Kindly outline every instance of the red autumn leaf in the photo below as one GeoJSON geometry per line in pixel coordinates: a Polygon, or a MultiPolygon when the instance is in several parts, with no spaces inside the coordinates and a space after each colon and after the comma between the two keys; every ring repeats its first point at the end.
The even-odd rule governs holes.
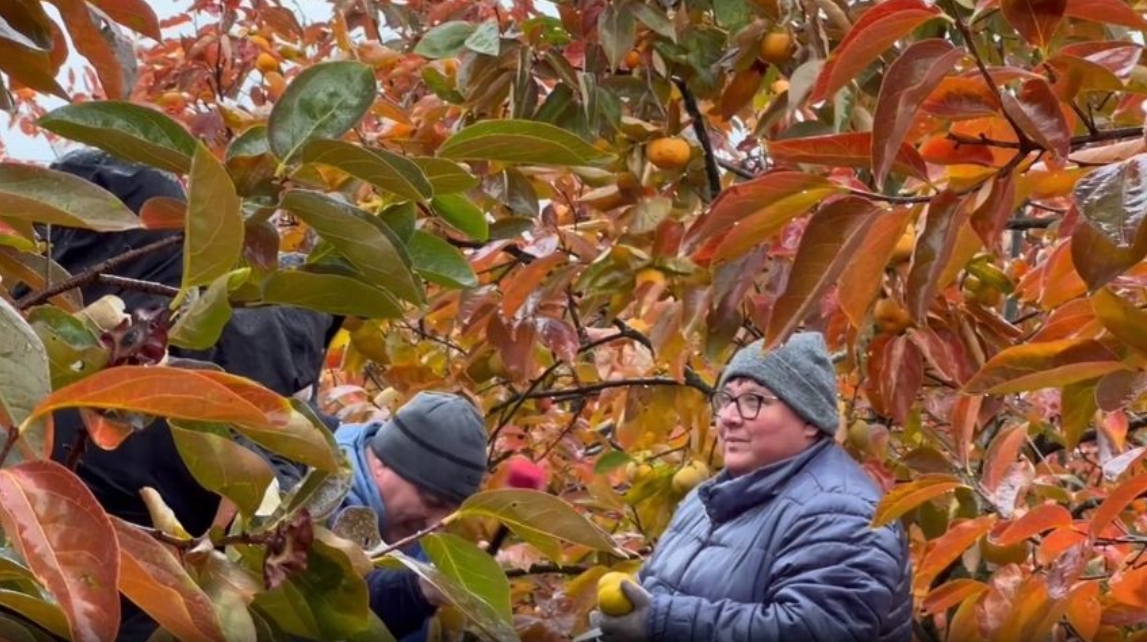
{"type": "Polygon", "coordinates": [[[849,196],[836,200],[820,209],[814,214],[805,230],[784,291],[775,302],[766,335],[766,344],[772,346],[786,338],[803,320],[820,300],[830,285],[835,281],[864,239],[865,233],[874,219],[882,215],[882,209],[867,199],[849,196]]]}
{"type": "Polygon", "coordinates": [[[880,502],[876,508],[872,522],[873,527],[879,527],[892,521],[932,499],[964,485],[953,476],[941,474],[928,474],[909,482],[901,484],[888,493],[880,502]]]}
{"type": "Polygon", "coordinates": [[[933,581],[941,571],[958,558],[982,536],[990,530],[996,519],[996,515],[986,515],[973,519],[967,520],[953,526],[944,534],[931,543],[920,564],[915,570],[913,585],[913,592],[917,595],[925,594],[933,581]]]}
{"type": "Polygon", "coordinates": [[[988,589],[987,585],[980,581],[964,578],[959,578],[937,587],[928,593],[922,604],[922,608],[925,613],[933,615],[946,612],[949,608],[969,599],[981,594],[988,589]]]}
{"type": "Polygon", "coordinates": [[[566,255],[561,252],[555,252],[549,255],[535,260],[514,270],[509,276],[501,281],[503,295],[502,300],[502,314],[504,318],[511,319],[515,317],[527,299],[539,286],[544,278],[556,267],[566,260],[566,255]]]}
{"type": "Polygon", "coordinates": [[[38,580],[46,587],[65,614],[74,640],[96,642],[114,639],[120,620],[119,597],[117,591],[119,574],[117,538],[111,522],[90,491],[73,472],[51,461],[27,461],[0,471],[0,519],[6,538],[20,553],[38,580]]]}
{"type": "Polygon", "coordinates": [[[926,99],[920,105],[921,109],[939,117],[951,120],[961,120],[996,115],[1000,109],[999,99],[983,79],[981,75],[973,77],[956,76],[943,78],[926,99]]]}
{"type": "Polygon", "coordinates": [[[85,0],[51,0],[59,11],[75,49],[89,61],[94,67],[107,99],[120,100],[125,94],[123,71],[121,64],[111,46],[94,23],[85,0]]]}
{"type": "Polygon", "coordinates": [[[1096,41],[1067,44],[1059,49],[1057,53],[1078,57],[1105,67],[1121,79],[1127,79],[1138,63],[1143,47],[1131,41],[1096,41]]]}
{"type": "Polygon", "coordinates": [[[983,400],[982,395],[961,395],[955,402],[952,412],[952,425],[951,429],[957,456],[962,464],[967,464],[972,443],[978,427],[978,418],[983,400]]]}
{"type": "MultiPolygon", "coordinates": [[[[766,146],[769,157],[775,162],[782,165],[811,164],[869,169],[872,165],[873,132],[852,132],[846,133],[767,141],[766,146]]],[[[916,149],[902,142],[897,148],[892,163],[892,170],[922,180],[927,180],[927,168],[916,149]]]]}
{"type": "Polygon", "coordinates": [[[1089,531],[1092,538],[1098,537],[1102,531],[1118,517],[1128,505],[1140,495],[1147,491],[1147,474],[1140,474],[1121,483],[1109,494],[1093,515],[1089,531]]]}
{"type": "Polygon", "coordinates": [[[853,327],[860,328],[868,311],[880,288],[882,275],[908,223],[917,212],[914,208],[901,207],[880,215],[873,220],[864,239],[853,254],[840,279],[838,294],[841,306],[853,327]]]}
{"type": "Polygon", "coordinates": [[[1065,12],[1067,0],[1000,0],[1000,8],[1005,18],[1028,42],[1039,47],[1045,47],[1050,41],[1065,12]]]}
{"type": "Polygon", "coordinates": [[[43,399],[34,410],[34,416],[40,416],[62,408],[87,407],[141,413],[181,419],[230,423],[262,427],[275,427],[271,419],[257,406],[211,378],[220,374],[158,366],[122,366],[103,370],[56,391],[43,399]]]}
{"type": "Polygon", "coordinates": [[[978,393],[1001,394],[1052,387],[1060,387],[1096,378],[1104,374],[1126,367],[1107,347],[1095,340],[1083,339],[1079,340],[1065,340],[1039,344],[1018,345],[1005,349],[990,359],[965,387],[965,392],[978,393]]]}
{"type": "Polygon", "coordinates": [[[186,209],[186,202],[174,198],[158,196],[150,198],[142,205],[139,215],[141,225],[146,229],[153,230],[181,230],[185,227],[186,209]]]}
{"type": "Polygon", "coordinates": [[[1004,111],[1016,122],[1025,135],[1044,149],[1065,159],[1070,150],[1071,132],[1058,99],[1048,83],[1041,79],[1030,79],[1023,82],[1017,97],[1005,92],[1002,97],[1004,111]]]}
{"type": "Polygon", "coordinates": [[[1129,567],[1121,571],[1111,582],[1111,596],[1118,602],[1143,609],[1147,609],[1147,566],[1141,565],[1137,567],[1129,567]]]}
{"type": "Polygon", "coordinates": [[[907,310],[918,324],[926,319],[928,308],[940,286],[939,281],[954,251],[959,232],[969,215],[966,198],[946,190],[935,197],[929,205],[923,229],[919,237],[909,272],[906,293],[907,310]]]}
{"type": "Polygon", "coordinates": [[[1010,172],[992,179],[991,187],[986,199],[972,212],[970,219],[971,224],[986,247],[994,247],[1002,234],[1008,221],[1015,209],[1015,186],[1014,175],[1010,172]]]}
{"type": "Polygon", "coordinates": [[[188,574],[180,560],[169,548],[131,524],[114,517],[112,521],[120,546],[120,590],[163,628],[182,640],[210,642],[225,639],[218,616],[209,597],[188,574]]]}
{"type": "Polygon", "coordinates": [[[874,177],[878,186],[882,185],[899,153],[900,148],[922,102],[965,55],[965,51],[941,39],[930,39],[911,44],[889,67],[882,83],[873,119],[872,146],[872,164],[874,177]]]}
{"type": "Polygon", "coordinates": [[[1136,11],[1123,0],[1067,0],[1064,11],[1065,16],[1091,21],[1124,26],[1142,31],[1147,29],[1147,21],[1136,11]]]}
{"type": "Polygon", "coordinates": [[[1054,77],[1055,81],[1052,87],[1057,99],[1069,102],[1082,92],[1107,91],[1121,91],[1124,84],[1112,71],[1100,64],[1075,56],[1059,53],[1046,62],[1055,72],[1054,77]]]}
{"type": "Polygon", "coordinates": [[[1042,504],[1030,510],[1021,517],[1013,520],[1005,526],[999,534],[989,538],[995,543],[1001,546],[1008,546],[1055,528],[1071,526],[1072,520],[1071,512],[1059,504],[1042,504]]]}
{"type": "Polygon", "coordinates": [[[887,338],[887,342],[875,340],[870,348],[872,353],[868,362],[873,384],[876,388],[877,394],[872,400],[882,414],[892,417],[899,424],[906,424],[909,420],[913,404],[923,382],[923,357],[919,349],[908,336],[902,334],[887,338]]]}
{"type": "Polygon", "coordinates": [[[157,16],[149,4],[144,0],[89,0],[89,2],[104,12],[113,20],[127,27],[140,34],[158,41],[163,40],[157,16]]]}
{"type": "Polygon", "coordinates": [[[882,52],[923,23],[942,14],[938,7],[930,6],[919,0],[890,0],[870,8],[856,21],[835,50],[831,54],[818,77],[811,96],[813,103],[828,99],[878,57],[882,52]]]}
{"type": "Polygon", "coordinates": [[[1092,580],[1077,585],[1071,592],[1067,600],[1066,619],[1084,640],[1093,640],[1099,628],[1103,612],[1099,600],[1100,585],[1098,581],[1092,580]]]}
{"type": "Polygon", "coordinates": [[[1001,430],[993,439],[985,455],[982,476],[982,484],[989,493],[994,493],[1001,483],[1007,470],[1016,460],[1020,450],[1026,440],[1027,424],[1017,424],[1001,430]]]}
{"type": "Polygon", "coordinates": [[[787,220],[806,211],[813,205],[842,189],[823,178],[798,172],[780,171],[766,174],[723,190],[705,215],[701,217],[689,232],[686,243],[689,248],[695,248],[710,239],[727,234],[731,228],[756,215],[771,217],[772,213],[787,220]]]}

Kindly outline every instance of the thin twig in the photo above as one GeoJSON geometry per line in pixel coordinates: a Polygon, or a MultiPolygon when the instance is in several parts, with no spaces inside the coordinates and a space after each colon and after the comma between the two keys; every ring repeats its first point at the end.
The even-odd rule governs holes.
{"type": "MultiPolygon", "coordinates": [[[[966,45],[987,85],[995,95],[999,104],[1004,105],[1002,92],[999,86],[992,77],[984,61],[974,43],[972,34],[967,25],[960,16],[958,11],[953,11],[951,15],[964,40],[966,45]]],[[[1012,128],[1018,140],[1018,146],[1022,153],[1032,148],[1032,144],[1023,130],[1006,109],[1001,112],[1012,128]]]]}
{"type": "Polygon", "coordinates": [[[589,567],[583,566],[548,563],[536,563],[525,569],[507,569],[505,572],[506,576],[511,578],[529,575],[547,574],[580,575],[587,571],[589,567]]]}
{"type": "Polygon", "coordinates": [[[100,284],[113,286],[125,290],[130,290],[160,295],[173,298],[179,294],[180,289],[156,282],[101,273],[96,275],[94,282],[100,284]]]}
{"type": "Polygon", "coordinates": [[[22,310],[41,303],[57,295],[95,282],[99,275],[152,252],[172,246],[182,242],[182,236],[178,234],[129,251],[101,262],[80,273],[35,293],[30,293],[18,302],[17,307],[22,310]]]}
{"type": "Polygon", "coordinates": [[[573,415],[570,420],[558,436],[548,445],[537,459],[545,459],[556,446],[573,430],[581,416],[584,406],[576,411],[573,415]]]}
{"type": "Polygon", "coordinates": [[[674,76],[672,80],[682,95],[686,110],[692,119],[692,123],[696,137],[702,148],[709,188],[709,200],[715,199],[721,190],[720,177],[715,156],[705,122],[697,104],[696,100],[684,79],[674,76]]]}
{"type": "Polygon", "coordinates": [[[381,557],[392,551],[400,549],[425,536],[443,528],[450,520],[454,519],[455,513],[452,514],[441,520],[417,532],[398,540],[391,544],[383,542],[374,548],[366,551],[366,555],[372,559],[381,557]]]}

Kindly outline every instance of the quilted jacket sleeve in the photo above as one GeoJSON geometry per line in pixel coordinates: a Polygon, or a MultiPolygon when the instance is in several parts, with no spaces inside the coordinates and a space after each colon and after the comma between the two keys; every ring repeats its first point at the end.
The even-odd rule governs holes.
{"type": "Polygon", "coordinates": [[[827,493],[788,512],[789,526],[778,531],[785,534],[772,565],[774,579],[766,602],[750,604],[654,592],[648,628],[651,642],[683,642],[689,640],[711,640],[715,642],[763,642],[846,641],[867,642],[879,638],[883,618],[892,613],[897,602],[911,598],[896,593],[906,570],[906,553],[897,531],[891,528],[871,529],[869,523],[872,508],[867,502],[852,496],[827,493]]]}

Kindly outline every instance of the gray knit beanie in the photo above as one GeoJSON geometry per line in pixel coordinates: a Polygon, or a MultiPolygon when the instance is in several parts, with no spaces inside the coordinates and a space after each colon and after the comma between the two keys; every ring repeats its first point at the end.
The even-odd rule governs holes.
{"type": "Polygon", "coordinates": [[[835,435],[839,422],[836,376],[823,336],[817,332],[801,332],[793,335],[781,346],[766,352],[762,339],[739,350],[730,361],[721,376],[717,389],[722,388],[726,382],[738,378],[746,378],[766,387],[789,406],[801,418],[831,435],[835,435]]]}
{"type": "Polygon", "coordinates": [[[487,435],[483,419],[473,404],[461,396],[439,392],[421,392],[397,411],[393,417],[376,432],[371,441],[371,447],[382,463],[416,486],[460,504],[479,489],[487,467],[487,435]]]}

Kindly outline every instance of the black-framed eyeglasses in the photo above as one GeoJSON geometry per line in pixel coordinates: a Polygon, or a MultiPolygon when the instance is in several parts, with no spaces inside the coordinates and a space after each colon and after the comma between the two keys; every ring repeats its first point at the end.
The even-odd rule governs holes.
{"type": "Polygon", "coordinates": [[[743,420],[752,420],[757,418],[762,407],[779,401],[779,397],[753,392],[749,392],[734,396],[725,391],[718,391],[711,399],[712,413],[717,416],[728,404],[735,402],[738,413],[743,420]]]}

